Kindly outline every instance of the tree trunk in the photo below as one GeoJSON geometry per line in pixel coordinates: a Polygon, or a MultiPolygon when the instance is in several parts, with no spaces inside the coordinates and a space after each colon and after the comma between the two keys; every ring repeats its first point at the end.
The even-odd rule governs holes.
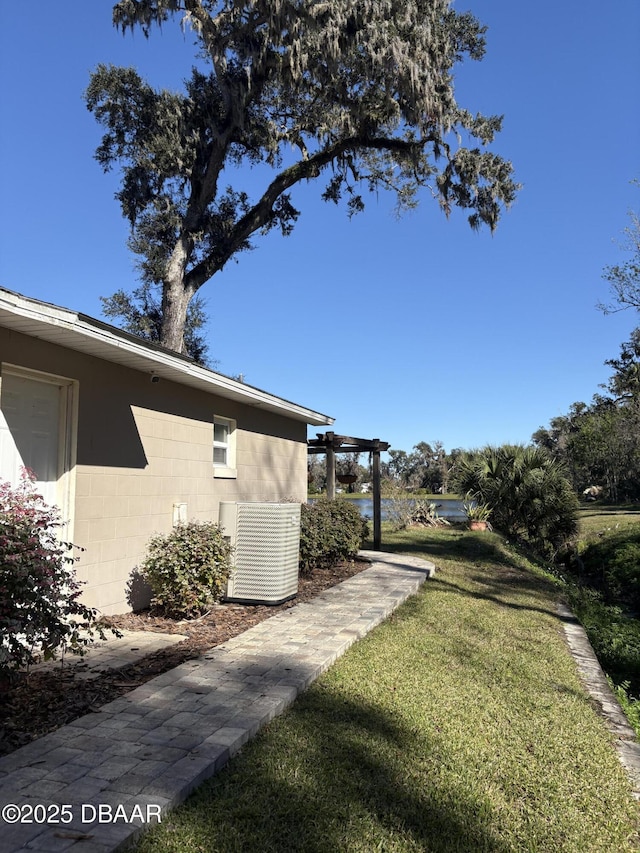
{"type": "Polygon", "coordinates": [[[163,313],[161,339],[162,346],[180,353],[185,353],[184,335],[188,306],[194,294],[185,288],[181,277],[165,283],[163,287],[163,298],[162,309],[163,313]]]}
{"type": "Polygon", "coordinates": [[[192,286],[187,286],[185,279],[187,265],[194,246],[193,240],[186,231],[182,232],[175,245],[168,262],[163,283],[161,344],[166,347],[179,353],[185,353],[184,335],[189,304],[197,289],[192,286]]]}

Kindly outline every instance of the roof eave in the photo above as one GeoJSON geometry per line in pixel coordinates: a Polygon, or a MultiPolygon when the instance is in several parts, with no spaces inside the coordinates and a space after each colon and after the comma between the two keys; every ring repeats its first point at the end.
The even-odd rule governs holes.
{"type": "Polygon", "coordinates": [[[156,375],[163,379],[207,391],[222,397],[289,417],[313,426],[332,425],[335,419],[196,364],[193,360],[127,333],[94,318],[0,288],[0,324],[19,332],[136,370],[156,375]]]}

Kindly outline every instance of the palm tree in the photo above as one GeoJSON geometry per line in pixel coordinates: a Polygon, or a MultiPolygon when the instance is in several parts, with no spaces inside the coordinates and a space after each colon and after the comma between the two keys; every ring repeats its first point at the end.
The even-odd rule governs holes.
{"type": "Polygon", "coordinates": [[[549,556],[555,556],[559,547],[577,532],[577,499],[560,463],[541,447],[518,445],[504,445],[497,447],[489,446],[463,455],[456,464],[454,475],[456,489],[478,501],[491,507],[493,526],[505,534],[526,541],[549,556]]]}

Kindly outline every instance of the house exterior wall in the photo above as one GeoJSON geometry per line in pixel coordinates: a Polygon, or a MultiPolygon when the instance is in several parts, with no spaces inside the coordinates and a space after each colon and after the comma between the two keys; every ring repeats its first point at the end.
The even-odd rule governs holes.
{"type": "MultiPolygon", "coordinates": [[[[109,615],[131,609],[126,592],[133,568],[143,559],[147,542],[152,534],[169,532],[173,524],[174,504],[186,504],[188,519],[217,521],[220,500],[264,501],[290,499],[305,501],[307,482],[306,424],[170,381],[150,382],[150,375],[0,328],[0,372],[3,364],[54,374],[77,382],[77,447],[72,477],[74,486],[72,540],[84,549],[76,566],[79,579],[87,583],[83,596],[86,603],[109,615]],[[236,478],[215,478],[213,463],[213,415],[236,421],[236,478]]],[[[132,590],[134,606],[144,606],[145,599],[132,590]]]]}

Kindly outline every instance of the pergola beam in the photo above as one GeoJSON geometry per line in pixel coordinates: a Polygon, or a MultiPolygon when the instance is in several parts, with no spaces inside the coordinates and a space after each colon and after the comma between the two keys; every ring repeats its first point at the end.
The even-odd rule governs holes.
{"type": "Polygon", "coordinates": [[[377,439],[370,440],[338,435],[332,432],[328,432],[324,434],[317,433],[317,438],[308,441],[308,454],[315,455],[325,453],[327,460],[327,496],[331,499],[335,498],[335,457],[336,453],[372,453],[373,505],[374,550],[381,550],[381,488],[380,453],[388,450],[390,445],[377,439]]]}

